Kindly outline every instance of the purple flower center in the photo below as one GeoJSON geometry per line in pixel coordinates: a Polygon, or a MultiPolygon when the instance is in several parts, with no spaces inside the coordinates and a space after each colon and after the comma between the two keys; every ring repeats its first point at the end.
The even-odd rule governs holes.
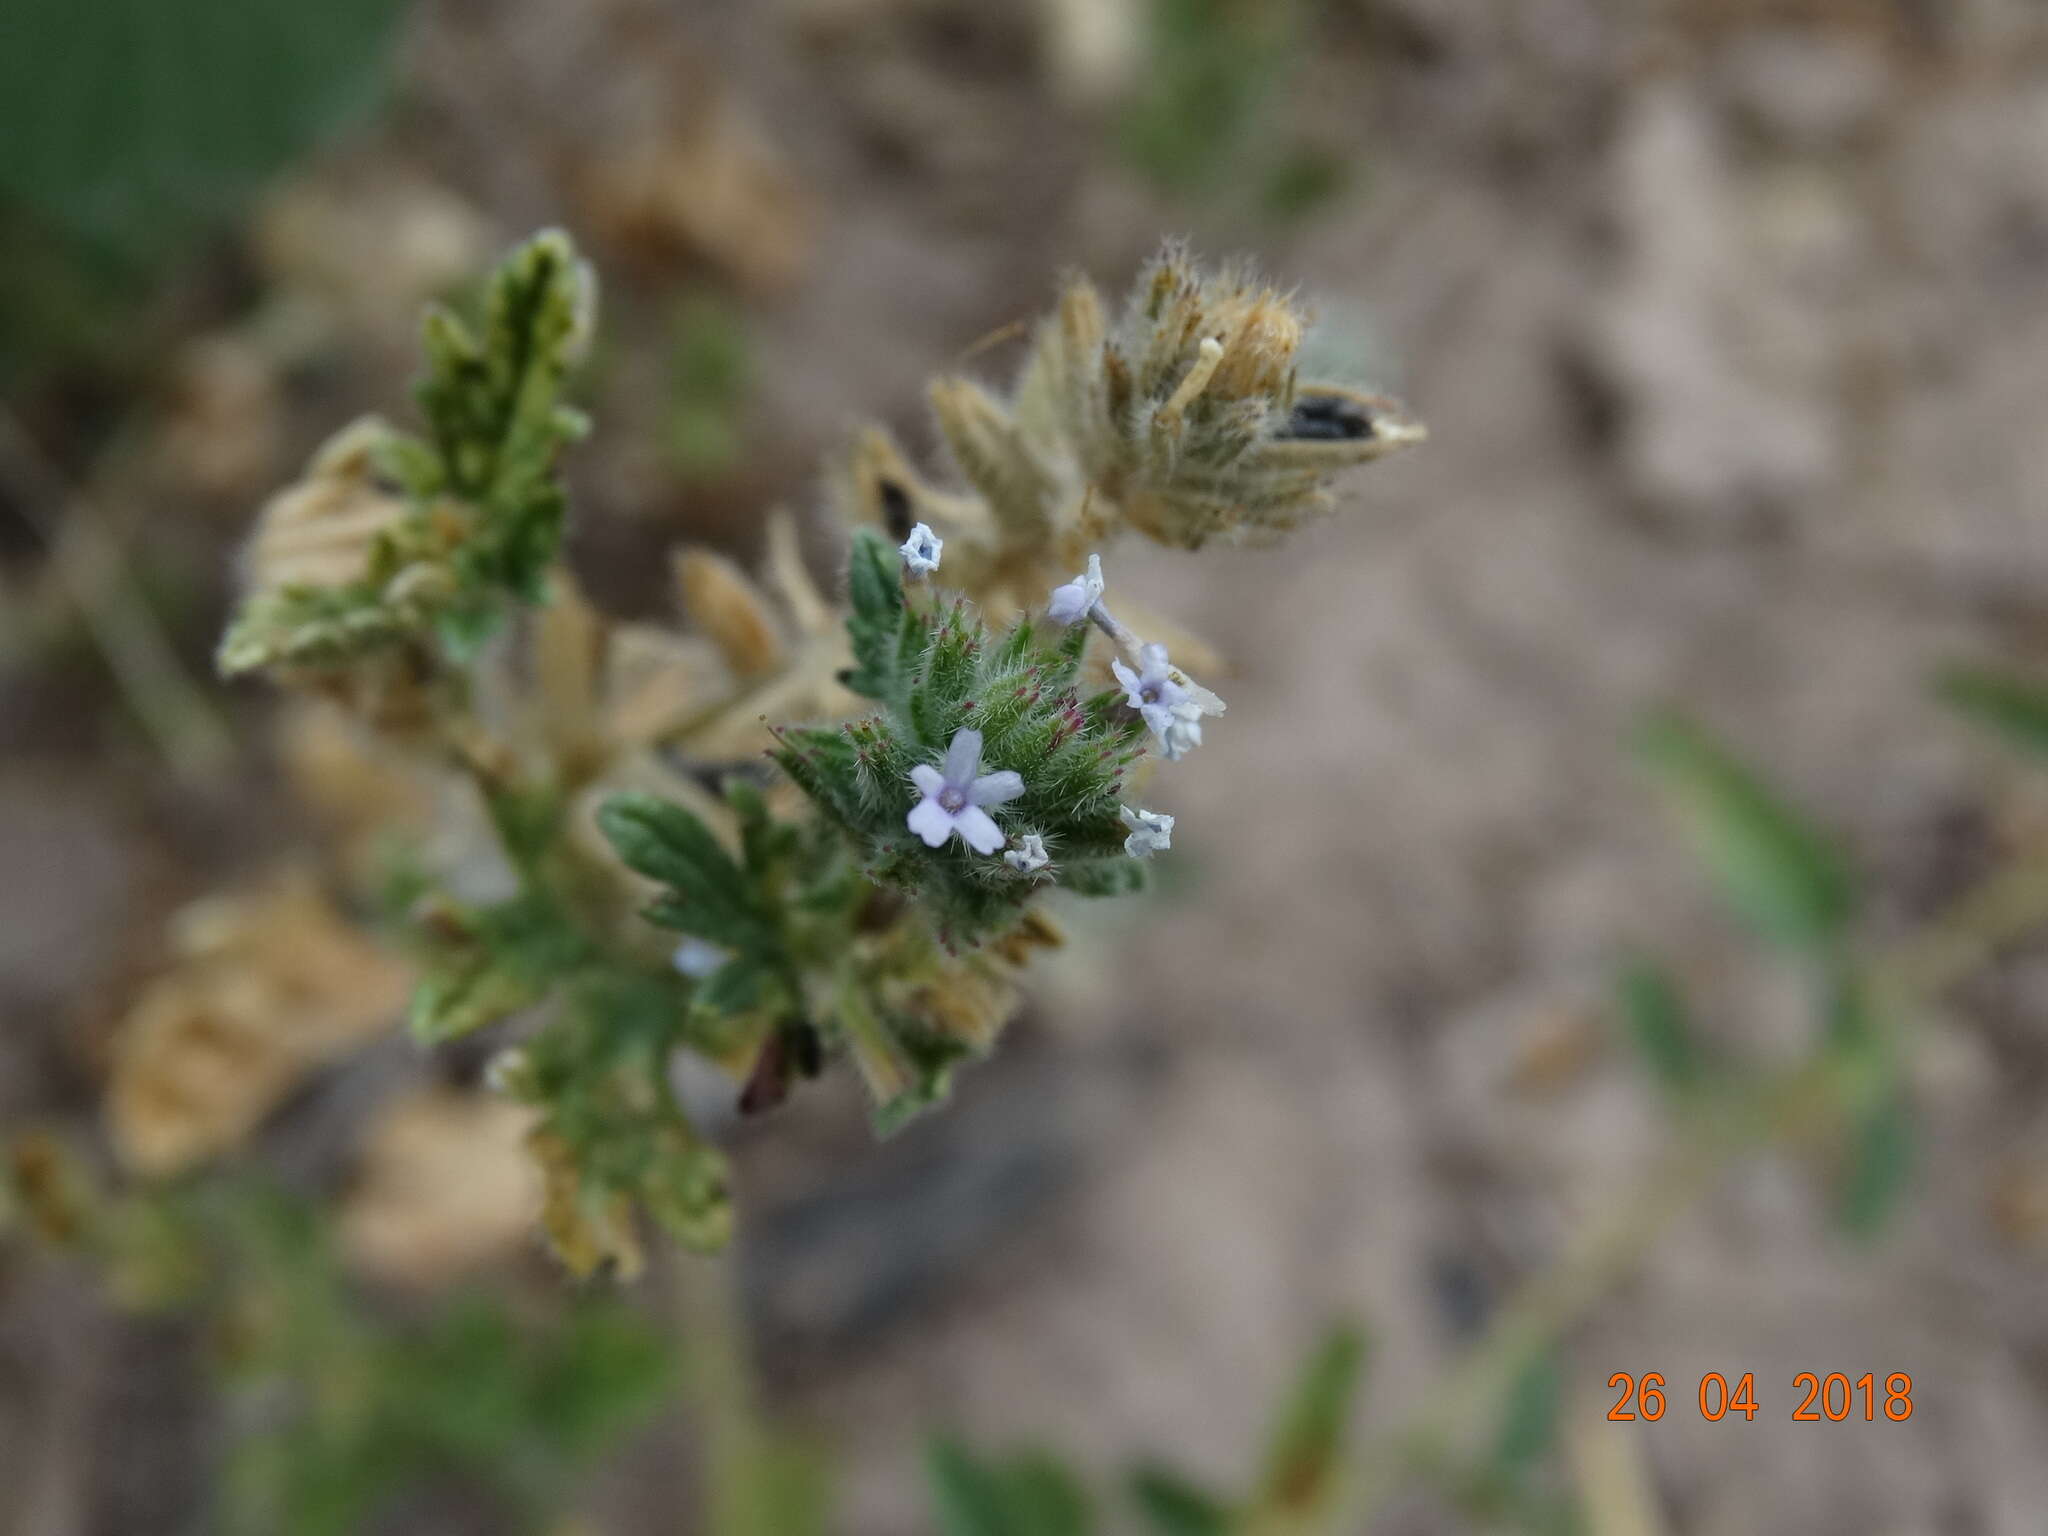
{"type": "Polygon", "coordinates": [[[968,797],[966,790],[949,784],[942,790],[937,798],[941,808],[949,814],[956,815],[967,807],[968,797]]]}
{"type": "Polygon", "coordinates": [[[1140,696],[1144,703],[1156,703],[1160,702],[1161,690],[1157,684],[1148,684],[1141,689],[1140,696]]]}

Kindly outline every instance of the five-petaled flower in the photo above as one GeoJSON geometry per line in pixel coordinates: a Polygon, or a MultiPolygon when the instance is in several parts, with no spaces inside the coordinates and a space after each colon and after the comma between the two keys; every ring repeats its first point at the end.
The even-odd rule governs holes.
{"type": "Polygon", "coordinates": [[[1048,615],[1055,623],[1072,624],[1086,618],[1103,595],[1105,584],[1099,555],[1090,553],[1086,570],[1071,581],[1053,589],[1048,602],[1048,615]]]}
{"type": "Polygon", "coordinates": [[[1002,804],[1023,794],[1026,786],[1018,772],[1006,770],[978,777],[983,738],[978,731],[962,728],[952,737],[943,768],[924,763],[911,768],[910,777],[923,796],[908,814],[907,825],[928,847],[939,848],[955,832],[977,853],[992,854],[1002,847],[1008,839],[983,807],[1002,804]]]}
{"type": "Polygon", "coordinates": [[[899,548],[906,570],[913,576],[923,576],[939,569],[943,542],[927,524],[920,522],[913,527],[909,536],[899,548]]]}
{"type": "Polygon", "coordinates": [[[1029,832],[1021,837],[1018,847],[1005,851],[1002,856],[1005,863],[1014,870],[1024,874],[1032,874],[1047,867],[1051,861],[1041,835],[1029,832]]]}
{"type": "Polygon", "coordinates": [[[1120,818],[1130,832],[1124,843],[1125,852],[1132,858],[1145,858],[1153,853],[1169,849],[1175,818],[1171,815],[1119,805],[1120,818]]]}
{"type": "Polygon", "coordinates": [[[1224,713],[1225,705],[1216,694],[1194,683],[1183,671],[1171,665],[1165,645],[1153,643],[1145,645],[1139,653],[1140,668],[1136,671],[1120,659],[1112,661],[1112,671],[1126,692],[1129,704],[1138,711],[1158,739],[1162,753],[1170,761],[1178,761],[1202,741],[1201,718],[1224,713]]]}

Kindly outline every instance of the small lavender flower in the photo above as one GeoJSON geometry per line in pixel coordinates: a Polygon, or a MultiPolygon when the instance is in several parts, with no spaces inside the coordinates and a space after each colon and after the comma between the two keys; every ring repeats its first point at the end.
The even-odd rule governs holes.
{"type": "Polygon", "coordinates": [[[1142,716],[1159,741],[1162,753],[1170,761],[1178,761],[1202,741],[1201,718],[1224,713],[1225,705],[1216,694],[1194,683],[1185,673],[1171,665],[1165,645],[1154,643],[1145,645],[1139,653],[1140,669],[1134,670],[1119,659],[1112,662],[1112,671],[1126,692],[1129,704],[1142,716]]]}
{"type": "Polygon", "coordinates": [[[908,814],[907,825],[928,847],[939,848],[956,832],[976,853],[991,854],[1004,846],[1007,837],[982,807],[1002,804],[1023,794],[1026,786],[1018,772],[1008,770],[977,777],[982,749],[981,732],[963,727],[953,737],[942,769],[924,763],[911,768],[910,777],[923,796],[908,814]]]}
{"type": "Polygon", "coordinates": [[[1125,851],[1131,858],[1145,858],[1156,852],[1169,850],[1175,818],[1171,815],[1119,805],[1120,818],[1131,832],[1124,845],[1125,851]]]}
{"type": "Polygon", "coordinates": [[[1051,862],[1040,834],[1028,834],[1021,836],[1019,847],[1003,852],[1004,863],[1021,874],[1032,874],[1044,868],[1051,862]]]}
{"type": "Polygon", "coordinates": [[[706,979],[723,967],[731,957],[728,951],[699,938],[685,937],[676,947],[671,956],[672,967],[683,976],[696,980],[706,979]]]}
{"type": "Polygon", "coordinates": [[[1054,622],[1072,624],[1088,616],[1103,594],[1105,586],[1099,554],[1090,553],[1086,571],[1053,590],[1048,601],[1048,615],[1054,622]]]}
{"type": "Polygon", "coordinates": [[[922,577],[939,569],[943,542],[927,524],[918,522],[899,550],[908,573],[915,577],[922,577]]]}

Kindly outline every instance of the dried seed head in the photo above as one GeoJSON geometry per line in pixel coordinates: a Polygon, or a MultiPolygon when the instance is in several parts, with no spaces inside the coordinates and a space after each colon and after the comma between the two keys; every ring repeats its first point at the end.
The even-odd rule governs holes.
{"type": "Polygon", "coordinates": [[[1224,355],[1209,384],[1209,392],[1221,399],[1240,399],[1258,395],[1283,400],[1292,389],[1294,362],[1306,330],[1302,318],[1271,290],[1263,290],[1219,306],[1210,316],[1224,338],[1224,355]]]}

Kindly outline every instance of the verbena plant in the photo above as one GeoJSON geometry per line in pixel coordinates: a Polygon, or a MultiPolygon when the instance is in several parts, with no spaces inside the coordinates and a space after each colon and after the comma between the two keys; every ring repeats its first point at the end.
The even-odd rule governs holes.
{"type": "MultiPolygon", "coordinates": [[[[843,1054],[867,1082],[883,1132],[939,1100],[956,1065],[991,1048],[1032,953],[1060,941],[1046,898],[1129,893],[1175,834],[1154,770],[1189,757],[1223,713],[1201,644],[1110,591],[1100,555],[1125,531],[1180,548],[1279,535],[1328,502],[1330,476],[1420,435],[1389,402],[1294,377],[1302,321],[1289,303],[1241,272],[1205,278],[1171,248],[1148,269],[1114,321],[1087,283],[1070,282],[1009,392],[943,379],[932,402],[964,486],[934,487],[880,431],[862,434],[830,479],[848,533],[843,601],[831,604],[809,580],[787,519],[768,519],[764,585],[702,550],[678,565],[700,646],[597,618],[562,568],[560,455],[585,429],[562,395],[595,321],[595,286],[563,237],[546,234],[514,253],[492,280],[479,318],[430,317],[421,433],[360,421],[265,511],[221,663],[340,701],[385,743],[441,761],[471,786],[492,846],[402,862],[387,893],[421,969],[412,1023],[429,1043],[515,1020],[491,1080],[535,1109],[553,1246],[577,1274],[632,1271],[636,1206],[688,1243],[714,1247],[730,1229],[722,1162],[671,1086],[674,1059],[691,1052],[728,1071],[737,1108],[759,1113],[843,1054]]],[[[1896,1206],[1912,1172],[1911,1046],[1930,1002],[2048,920],[2048,864],[2022,851],[1911,932],[1878,931],[1850,860],[1823,829],[1692,723],[1668,714],[1646,724],[1638,747],[1729,903],[1809,986],[1810,1048],[1787,1064],[1746,1063],[1715,1047],[1665,969],[1643,960],[1623,969],[1616,1012],[1669,1100],[1671,1135],[1641,1181],[1510,1300],[1465,1361],[1400,1421],[1345,1447],[1363,1344],[1340,1328],[1315,1355],[1252,1486],[1228,1497],[1155,1466],[1132,1476],[1136,1510],[1170,1533],[1359,1530],[1398,1488],[1423,1483],[1478,1518],[1542,1531],[1582,1529],[1588,1502],[1554,1467],[1563,1338],[1720,1167],[1759,1145],[1820,1145],[1845,1233],[1867,1238],[1896,1206]]],[[[332,1482],[344,1525],[376,1491],[473,1458],[470,1402],[404,1370],[413,1355],[455,1364],[508,1352],[498,1323],[458,1311],[387,1338],[332,1320],[324,1304],[255,1369],[360,1383],[362,1357],[398,1382],[291,1431],[247,1464],[253,1509],[317,1507],[332,1482]]],[[[1042,1453],[985,1458],[945,1441],[929,1458],[944,1529],[962,1536],[1085,1536],[1099,1526],[1074,1474],[1042,1453]]],[[[178,1197],[96,1203],[23,1137],[7,1187],[44,1236],[131,1260],[135,1226],[205,1227],[178,1197]]],[[[596,1433],[553,1411],[562,1359],[544,1340],[488,1386],[498,1441],[528,1440],[568,1468],[596,1433]]],[[[2022,749],[2048,753],[2048,687],[2002,670],[1969,667],[1943,677],[1942,696],[2022,749]]],[[[643,1411],[659,1384],[636,1345],[622,1370],[580,1383],[592,1423],[643,1411]]],[[[246,1241],[278,1224],[215,1216],[247,1275],[291,1278],[292,1243],[246,1241]]],[[[142,1243],[196,1273],[198,1244],[142,1243]]]]}
{"type": "Polygon", "coordinates": [[[429,1044],[518,1018],[519,1041],[494,1060],[491,1082],[539,1112],[531,1146],[546,1175],[545,1227],[575,1273],[636,1268],[635,1206],[694,1248],[722,1245],[731,1227],[724,1159],[686,1113],[671,1080],[677,1053],[697,1053],[731,1072],[739,1108],[758,1113],[842,1055],[858,1068],[884,1134],[944,1098],[952,1071],[994,1045],[1032,952],[1061,942],[1046,897],[1131,894],[1175,831],[1153,770],[1196,749],[1225,704],[1188,672],[1208,651],[1109,590],[1100,555],[1126,532],[1183,549],[1277,537],[1331,504],[1331,477],[1422,436],[1391,401],[1296,377],[1305,320],[1290,301],[1241,268],[1205,276],[1178,247],[1161,253],[1114,315],[1087,281],[1070,280],[1007,392],[955,377],[933,385],[931,404],[963,484],[930,484],[879,429],[864,433],[831,475],[834,508],[849,530],[844,599],[835,609],[810,582],[786,520],[769,525],[768,591],[719,557],[695,551],[680,564],[691,619],[719,650],[722,673],[677,690],[663,709],[623,710],[628,652],[648,637],[592,614],[559,562],[567,505],[559,460],[589,427],[564,396],[596,324],[596,282],[565,236],[550,231],[514,251],[490,279],[478,315],[428,314],[418,432],[367,419],[344,429],[264,514],[249,553],[249,590],[220,648],[220,665],[338,700],[391,743],[438,758],[473,783],[495,842],[483,897],[471,849],[456,868],[414,859],[393,882],[393,904],[421,970],[411,1024],[429,1044]]]}

